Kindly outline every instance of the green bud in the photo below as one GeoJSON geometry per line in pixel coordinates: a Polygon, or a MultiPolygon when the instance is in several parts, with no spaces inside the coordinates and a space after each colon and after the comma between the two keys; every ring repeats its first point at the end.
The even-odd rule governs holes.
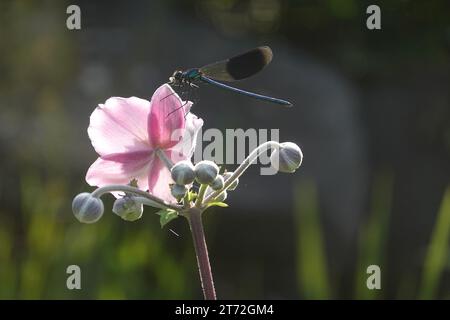
{"type": "Polygon", "coordinates": [[[192,163],[190,161],[186,160],[185,161],[181,161],[177,163],[172,167],[171,172],[172,179],[174,180],[176,184],[181,185],[185,185],[190,184],[194,181],[195,177],[194,167],[192,163]]]}
{"type": "Polygon", "coordinates": [[[143,204],[136,201],[133,196],[126,196],[116,200],[113,205],[113,212],[124,220],[129,221],[135,221],[141,218],[143,213],[143,204]]]}
{"type": "Polygon", "coordinates": [[[218,174],[219,170],[218,166],[213,162],[208,160],[203,160],[196,164],[194,168],[197,182],[201,184],[205,184],[209,185],[214,182],[218,174]]]}
{"type": "Polygon", "coordinates": [[[270,157],[272,166],[280,172],[290,173],[294,172],[298,169],[302,162],[303,156],[301,149],[295,144],[291,142],[286,142],[281,144],[280,148],[275,150],[270,157]]]}
{"type": "Polygon", "coordinates": [[[72,205],[72,209],[73,213],[78,220],[83,223],[88,223],[88,224],[97,222],[102,216],[104,211],[104,207],[103,203],[100,198],[94,197],[89,193],[79,193],[73,200],[72,205]]]}
{"type": "Polygon", "coordinates": [[[186,193],[188,190],[185,185],[181,185],[175,184],[171,186],[171,193],[177,200],[178,201],[182,199],[186,194],[186,193]]]}
{"type": "Polygon", "coordinates": [[[224,186],[224,178],[220,175],[219,174],[210,186],[213,190],[218,191],[216,190],[221,190],[224,186]]]}

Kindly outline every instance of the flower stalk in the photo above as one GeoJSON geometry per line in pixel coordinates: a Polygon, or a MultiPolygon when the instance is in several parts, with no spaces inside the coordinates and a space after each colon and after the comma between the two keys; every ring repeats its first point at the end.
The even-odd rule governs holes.
{"type": "Polygon", "coordinates": [[[247,157],[234,172],[225,182],[223,188],[207,195],[204,201],[206,203],[218,197],[222,192],[227,190],[248,168],[259,156],[263,152],[264,152],[270,148],[275,149],[280,147],[280,143],[275,141],[269,141],[260,145],[250,153],[247,157]]]}
{"type": "Polygon", "coordinates": [[[94,191],[93,191],[91,195],[98,198],[102,196],[103,194],[113,192],[120,192],[131,193],[147,199],[147,201],[142,203],[147,205],[154,206],[161,208],[168,208],[174,210],[179,211],[183,208],[180,206],[175,204],[171,204],[147,192],[131,186],[127,185],[109,185],[102,187],[98,188],[94,191]]]}
{"type": "Polygon", "coordinates": [[[192,207],[186,211],[184,215],[185,215],[189,222],[190,228],[192,234],[194,246],[196,254],[199,272],[204,298],[206,300],[217,300],[216,296],[209,258],[205,237],[202,221],[202,210],[196,207],[192,207]]]}
{"type": "Polygon", "coordinates": [[[196,200],[195,205],[198,209],[199,208],[202,206],[204,198],[208,185],[204,184],[202,184],[199,189],[198,195],[196,200]]]}

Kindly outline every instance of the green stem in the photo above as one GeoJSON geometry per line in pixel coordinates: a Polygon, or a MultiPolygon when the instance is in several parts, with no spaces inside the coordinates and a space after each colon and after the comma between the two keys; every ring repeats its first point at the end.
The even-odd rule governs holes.
{"type": "Polygon", "coordinates": [[[103,194],[111,192],[122,192],[135,194],[148,199],[166,208],[170,208],[170,209],[178,211],[182,209],[182,207],[174,204],[170,204],[155,196],[147,192],[131,186],[125,185],[110,185],[98,188],[90,194],[94,197],[101,197],[103,194]]]}
{"type": "Polygon", "coordinates": [[[205,300],[217,300],[216,296],[212,274],[209,259],[202,221],[201,216],[202,212],[200,208],[193,207],[188,210],[185,215],[188,219],[193,239],[194,246],[196,254],[202,288],[205,300]]]}
{"type": "Polygon", "coordinates": [[[269,147],[274,149],[280,147],[280,143],[273,141],[269,141],[260,145],[250,153],[247,157],[234,172],[230,177],[226,180],[222,189],[209,194],[205,199],[205,203],[209,202],[212,199],[216,198],[219,194],[228,189],[228,187],[232,185],[235,180],[239,178],[252,163],[254,161],[258,158],[261,153],[266,151],[269,147]]]}
{"type": "Polygon", "coordinates": [[[200,208],[203,203],[203,201],[208,185],[204,184],[202,184],[201,186],[200,184],[199,192],[197,196],[196,203],[195,201],[195,206],[198,208],[200,208]]]}
{"type": "Polygon", "coordinates": [[[134,197],[134,200],[137,202],[141,203],[141,204],[157,208],[162,209],[167,209],[167,207],[160,204],[152,200],[142,197],[134,197]]]}

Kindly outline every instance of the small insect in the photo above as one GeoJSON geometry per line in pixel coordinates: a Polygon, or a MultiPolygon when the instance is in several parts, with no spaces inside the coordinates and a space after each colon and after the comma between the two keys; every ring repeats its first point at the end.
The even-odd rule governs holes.
{"type": "Polygon", "coordinates": [[[251,92],[233,87],[218,81],[225,81],[230,82],[244,79],[252,76],[260,71],[271,62],[273,56],[272,51],[268,46],[258,47],[246,52],[228,59],[209,64],[200,68],[194,68],[183,71],[177,69],[169,79],[169,84],[174,87],[183,87],[187,86],[193,88],[198,88],[200,83],[207,83],[217,87],[250,97],[286,106],[292,106],[292,104],[288,101],[251,92]]]}

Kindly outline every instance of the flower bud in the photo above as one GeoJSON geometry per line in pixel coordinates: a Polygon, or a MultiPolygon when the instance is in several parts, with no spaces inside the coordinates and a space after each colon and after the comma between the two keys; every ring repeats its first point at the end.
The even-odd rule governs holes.
{"type": "Polygon", "coordinates": [[[171,193],[178,201],[182,199],[185,196],[188,189],[183,185],[181,185],[175,184],[171,186],[171,193]]]}
{"type": "Polygon", "coordinates": [[[72,209],[73,213],[78,220],[83,223],[94,223],[98,221],[102,217],[104,210],[104,206],[102,201],[98,198],[91,195],[91,193],[79,193],[73,200],[72,205],[72,209]]]}
{"type": "Polygon", "coordinates": [[[133,196],[125,196],[118,199],[114,202],[112,211],[124,220],[129,221],[135,221],[141,218],[143,213],[143,204],[136,201],[133,196]]]}
{"type": "MultiPolygon", "coordinates": [[[[227,189],[227,191],[231,191],[235,190],[238,185],[239,181],[239,179],[236,179],[227,189]]],[[[223,175],[225,182],[230,178],[233,173],[234,172],[225,172],[223,175]]]]}
{"type": "Polygon", "coordinates": [[[222,202],[226,200],[227,196],[227,192],[225,191],[221,192],[214,200],[215,201],[222,202]]]}
{"type": "Polygon", "coordinates": [[[219,174],[210,186],[212,189],[216,191],[222,189],[224,185],[224,178],[220,175],[219,174]]]}
{"type": "Polygon", "coordinates": [[[295,143],[289,142],[284,142],[286,143],[281,143],[280,148],[275,150],[270,157],[272,166],[280,172],[284,172],[289,173],[295,172],[297,168],[301,165],[303,156],[301,149],[295,143]]]}
{"type": "Polygon", "coordinates": [[[194,168],[197,182],[201,184],[207,184],[209,185],[214,182],[218,174],[219,170],[218,166],[213,162],[208,160],[203,160],[196,164],[194,168]]]}
{"type": "Polygon", "coordinates": [[[189,184],[193,182],[195,178],[194,166],[193,165],[190,161],[186,160],[185,161],[181,161],[177,163],[172,167],[171,172],[172,179],[174,180],[176,184],[181,185],[185,185],[189,184]]]}

